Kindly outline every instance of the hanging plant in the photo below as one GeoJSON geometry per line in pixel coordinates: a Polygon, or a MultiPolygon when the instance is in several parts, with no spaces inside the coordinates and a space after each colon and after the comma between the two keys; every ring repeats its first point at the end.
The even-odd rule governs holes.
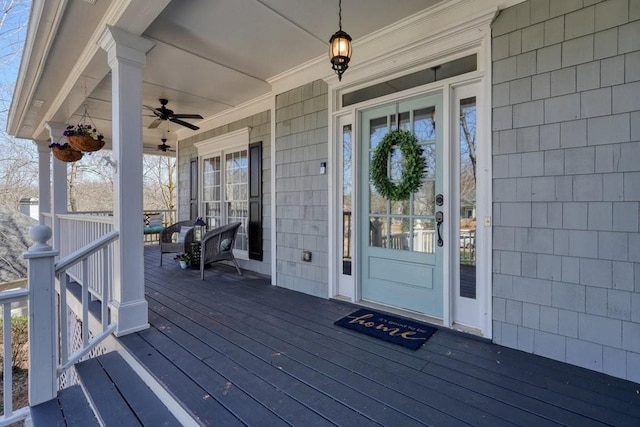
{"type": "Polygon", "coordinates": [[[102,134],[98,132],[96,127],[89,113],[86,104],[84,107],[84,113],[78,125],[68,125],[63,133],[71,147],[78,151],[87,152],[99,151],[105,144],[102,134]],[[91,124],[86,123],[89,120],[91,124]]]}
{"type": "Polygon", "coordinates": [[[67,139],[68,143],[75,149],[79,151],[90,152],[99,150],[104,146],[105,142],[103,139],[103,135],[97,132],[97,131],[93,126],[84,124],[80,124],[76,125],[69,125],[63,133],[63,134],[67,139]]]}
{"type": "Polygon", "coordinates": [[[57,143],[53,143],[48,146],[52,149],[53,156],[64,162],[74,162],[79,160],[83,157],[83,153],[79,151],[72,148],[68,143],[62,144],[57,143]]]}
{"type": "Polygon", "coordinates": [[[372,182],[378,193],[387,199],[395,201],[404,200],[409,198],[420,187],[425,167],[425,161],[422,156],[423,150],[414,134],[404,130],[395,130],[386,134],[376,148],[371,163],[370,172],[372,182]],[[392,152],[394,146],[398,147],[402,152],[405,162],[400,181],[396,184],[389,179],[388,172],[388,168],[389,158],[392,152]]]}

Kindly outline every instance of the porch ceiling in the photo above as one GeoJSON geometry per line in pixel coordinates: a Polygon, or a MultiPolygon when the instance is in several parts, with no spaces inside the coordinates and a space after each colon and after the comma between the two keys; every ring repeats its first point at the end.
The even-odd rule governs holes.
{"type": "MultiPolygon", "coordinates": [[[[338,29],[337,1],[295,0],[182,0],[145,2],[107,1],[86,2],[42,1],[34,0],[34,7],[42,10],[42,19],[30,29],[31,56],[23,59],[23,78],[14,97],[9,126],[10,133],[23,138],[43,140],[48,136],[43,126],[46,121],[73,123],[79,120],[86,104],[90,115],[109,143],[111,136],[111,79],[105,53],[95,47],[95,34],[106,25],[114,25],[152,40],[157,43],[147,56],[147,63],[144,71],[143,104],[157,108],[159,98],[169,99],[168,107],[178,113],[199,113],[206,119],[270,92],[269,79],[307,62],[326,55],[330,35],[338,29]],[[34,70],[46,51],[45,61],[40,64],[40,74],[29,75],[26,70],[34,70]],[[48,33],[51,42],[48,48],[41,40],[48,33]]],[[[344,0],[343,5],[343,27],[355,40],[445,0],[344,0]]],[[[156,129],[147,129],[155,118],[142,108],[143,115],[145,152],[153,152],[168,128],[174,134],[177,130],[181,138],[190,134],[188,129],[166,122],[156,129]]],[[[177,136],[169,135],[169,143],[175,142],[177,136]]],[[[330,65],[327,58],[327,75],[331,74],[330,65]]],[[[353,58],[357,62],[357,48],[353,58]]]]}

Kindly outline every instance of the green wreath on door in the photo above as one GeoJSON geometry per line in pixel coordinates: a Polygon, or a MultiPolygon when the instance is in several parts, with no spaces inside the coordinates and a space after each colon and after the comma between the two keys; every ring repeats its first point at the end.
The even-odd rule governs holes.
{"type": "Polygon", "coordinates": [[[405,200],[409,198],[411,194],[417,191],[420,187],[426,164],[425,160],[422,155],[423,149],[418,143],[417,139],[413,133],[403,130],[395,130],[386,134],[376,148],[371,162],[370,173],[372,182],[379,194],[387,199],[394,201],[405,200]],[[394,147],[398,147],[402,152],[405,162],[400,181],[396,184],[390,180],[388,174],[388,168],[389,158],[394,147]]]}

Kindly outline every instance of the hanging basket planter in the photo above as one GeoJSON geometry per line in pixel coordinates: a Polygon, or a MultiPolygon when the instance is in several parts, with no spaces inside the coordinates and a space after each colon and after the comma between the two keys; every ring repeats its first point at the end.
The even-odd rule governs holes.
{"type": "Polygon", "coordinates": [[[74,149],[78,151],[87,152],[93,152],[102,149],[105,144],[105,141],[101,139],[95,139],[90,136],[86,135],[68,135],[66,137],[69,145],[74,149]]]}
{"type": "Polygon", "coordinates": [[[105,144],[102,134],[97,129],[91,117],[88,113],[86,104],[80,122],[76,125],[68,125],[62,135],[66,137],[68,144],[75,150],[83,152],[93,152],[102,149],[105,144]]]}
{"type": "Polygon", "coordinates": [[[62,144],[54,143],[48,146],[52,149],[53,156],[64,162],[74,162],[79,160],[83,157],[83,153],[79,151],[74,149],[68,144],[62,144]]]}

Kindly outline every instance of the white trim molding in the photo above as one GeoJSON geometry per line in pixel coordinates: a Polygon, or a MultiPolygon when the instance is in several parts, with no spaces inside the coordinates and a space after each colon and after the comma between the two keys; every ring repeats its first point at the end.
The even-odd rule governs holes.
{"type": "Polygon", "coordinates": [[[248,148],[250,128],[246,127],[238,130],[226,133],[222,135],[199,142],[194,144],[200,157],[216,154],[222,151],[229,150],[227,149],[241,147],[248,148]]]}

